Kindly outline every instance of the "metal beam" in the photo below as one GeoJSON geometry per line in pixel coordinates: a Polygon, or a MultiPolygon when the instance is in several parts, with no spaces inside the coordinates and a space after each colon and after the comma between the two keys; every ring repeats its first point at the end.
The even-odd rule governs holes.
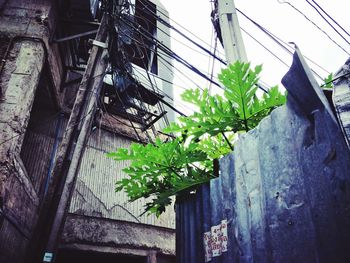
{"type": "Polygon", "coordinates": [[[165,111],[163,112],[149,123],[144,127],[140,130],[143,132],[145,132],[147,130],[155,123],[165,115],[168,113],[165,111]]]}

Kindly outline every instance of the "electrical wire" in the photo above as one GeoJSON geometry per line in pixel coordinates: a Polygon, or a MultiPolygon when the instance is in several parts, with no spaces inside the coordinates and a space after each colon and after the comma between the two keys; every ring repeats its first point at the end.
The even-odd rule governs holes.
{"type": "MultiPolygon", "coordinates": [[[[154,75],[153,73],[153,77],[161,80],[167,83],[182,89],[185,90],[187,90],[187,88],[183,86],[181,86],[172,82],[171,81],[161,77],[157,75],[154,75]]],[[[135,68],[133,69],[135,70],[142,74],[144,72],[137,70],[139,69],[135,68]]]]}
{"type": "Polygon", "coordinates": [[[322,12],[336,24],[340,29],[350,37],[350,35],[338,22],[323,9],[316,1],[312,0],[312,1],[322,12]]]}
{"type": "MultiPolygon", "coordinates": [[[[158,89],[159,89],[157,86],[155,79],[153,77],[154,83],[152,81],[149,73],[147,69],[146,71],[147,77],[149,82],[151,86],[153,91],[156,92],[155,87],[158,89]]],[[[158,107],[160,112],[165,112],[164,108],[162,108],[162,105],[158,103],[158,107]]],[[[166,116],[163,117],[163,118],[165,122],[165,125],[168,126],[169,124],[169,122],[166,116]]],[[[150,59],[147,53],[146,55],[149,62],[150,63],[152,63],[152,61],[150,61],[150,59]]],[[[143,60],[144,66],[146,68],[145,62],[143,60]]],[[[143,43],[144,45],[146,44],[144,43],[143,43]]]]}
{"type": "Polygon", "coordinates": [[[210,55],[225,65],[227,65],[227,63],[225,61],[218,57],[209,50],[196,42],[178,29],[176,28],[166,21],[152,12],[152,10],[150,10],[148,6],[147,6],[141,1],[140,3],[149,11],[151,15],[155,17],[159,22],[163,24],[167,27],[173,30],[180,35],[193,44],[209,55],[210,55]]]}
{"type": "MultiPolygon", "coordinates": [[[[176,100],[168,94],[163,91],[160,89],[158,89],[157,92],[161,95],[166,97],[172,101],[174,102],[176,100]]],[[[185,103],[177,102],[177,106],[179,106],[185,110],[189,110],[192,111],[192,109],[191,109],[184,104],[185,103]]],[[[180,115],[184,115],[181,111],[177,110],[180,115]]],[[[144,85],[149,88],[150,88],[152,87],[148,84],[144,85]]]]}
{"type": "MultiPolygon", "coordinates": [[[[163,33],[167,36],[171,38],[183,46],[189,49],[190,49],[198,54],[202,55],[203,56],[208,56],[208,54],[206,53],[204,53],[188,45],[182,41],[178,39],[173,36],[172,36],[167,32],[161,28],[157,26],[156,25],[156,29],[163,33]]],[[[133,15],[137,18],[144,19],[142,20],[147,21],[147,24],[153,22],[148,19],[144,18],[143,18],[137,15],[133,15]]],[[[211,55],[210,57],[212,57],[211,55]]]]}
{"type": "Polygon", "coordinates": [[[267,51],[278,60],[288,68],[291,67],[288,64],[279,57],[263,44],[248,32],[244,29],[241,27],[240,27],[243,32],[245,33],[256,42],[267,51]]]}
{"type": "MultiPolygon", "coordinates": [[[[166,54],[170,56],[172,58],[176,60],[184,65],[205,79],[209,81],[209,83],[212,83],[222,89],[223,89],[219,84],[208,77],[192,65],[187,62],[188,61],[183,61],[181,57],[179,57],[176,53],[172,51],[167,47],[163,45],[164,46],[160,45],[156,47],[158,47],[166,54]]],[[[133,27],[138,30],[139,33],[143,36],[149,39],[150,39],[150,36],[144,35],[149,32],[141,32],[142,27],[139,25],[130,25],[133,27]]],[[[159,44],[159,41],[158,40],[153,38],[153,36],[151,36],[151,40],[152,42],[152,38],[157,42],[155,43],[159,44]]],[[[123,17],[119,17],[126,23],[128,22],[124,20],[123,17]]],[[[146,8],[149,10],[150,10],[147,6],[146,8]]],[[[263,88],[259,86],[259,88],[261,88],[262,89],[263,88]]],[[[266,92],[264,89],[263,90],[266,92]]]]}
{"type": "MultiPolygon", "coordinates": [[[[175,100],[163,91],[156,86],[158,85],[153,86],[152,83],[153,82],[149,80],[149,85],[146,85],[146,86],[151,88],[152,89],[157,93],[163,93],[163,95],[167,97],[172,101],[174,101],[175,100]]],[[[164,61],[168,63],[172,66],[174,66],[166,59],[161,57],[164,61]]],[[[154,81],[154,83],[156,83],[155,79],[157,76],[153,74],[152,74],[154,81]]],[[[180,115],[184,116],[184,114],[178,110],[176,110],[180,115]]],[[[168,68],[171,72],[173,70],[171,69],[164,64],[164,66],[168,68]]],[[[186,78],[188,76],[182,73],[186,78]]],[[[145,43],[142,43],[144,47],[145,47],[145,43]]],[[[169,122],[167,122],[166,125],[169,125],[169,122]]],[[[138,71],[137,68],[134,68],[134,69],[138,71]]],[[[146,71],[149,76],[150,74],[146,71]]],[[[184,107],[187,109],[188,109],[188,107],[184,107]]],[[[163,111],[164,111],[164,109],[160,110],[163,111]]],[[[159,53],[156,54],[159,55],[159,53]]],[[[159,61],[159,62],[163,63],[160,61],[159,61]]],[[[184,88],[185,90],[187,89],[185,88],[184,88]]],[[[189,79],[191,80],[190,77],[189,79]]],[[[150,51],[152,51],[151,49],[150,51]]],[[[162,79],[161,77],[160,79],[162,79]]],[[[145,64],[144,65],[145,67],[145,64]]],[[[135,76],[134,77],[135,79],[135,76]]]]}
{"type": "MultiPolygon", "coordinates": [[[[204,76],[204,78],[209,81],[209,82],[214,84],[218,87],[223,90],[225,90],[225,88],[221,87],[218,83],[211,80],[212,76],[210,76],[210,78],[206,76],[204,76]]],[[[263,87],[258,85],[258,88],[262,90],[262,91],[266,93],[268,91],[263,88],[263,87]]],[[[166,55],[170,57],[170,58],[174,58],[174,57],[166,53],[166,55]]],[[[170,64],[170,66],[174,67],[175,69],[179,71],[176,67],[173,66],[175,65],[170,64]]],[[[199,89],[204,90],[200,87],[195,83],[194,83],[199,89]]],[[[165,62],[169,63],[168,61],[163,58],[165,62]]],[[[159,53],[158,51],[157,55],[162,58],[159,54],[159,53]]],[[[203,76],[204,75],[199,74],[202,78],[203,76]]],[[[190,81],[191,81],[193,82],[194,81],[190,79],[190,81]]],[[[183,72],[182,74],[184,75],[183,72]]]]}
{"type": "MultiPolygon", "coordinates": [[[[157,8],[156,12],[158,12],[167,19],[175,24],[183,30],[185,31],[204,44],[210,48],[211,48],[211,44],[208,43],[189,30],[185,27],[180,24],[173,19],[167,14],[168,12],[167,10],[158,5],[157,8]],[[165,11],[163,13],[161,10],[161,9],[165,11]]],[[[159,14],[153,12],[153,11],[148,9],[149,13],[150,12],[152,13],[150,14],[157,18],[159,17],[160,19],[160,15],[157,15],[159,14]]],[[[223,53],[219,52],[218,52],[221,56],[225,56],[223,53]]],[[[142,2],[140,3],[144,5],[142,2]]]]}
{"type": "MultiPolygon", "coordinates": [[[[173,97],[172,97],[168,94],[166,93],[162,90],[156,87],[157,90],[155,91],[161,95],[166,97],[172,101],[175,101],[173,97]]],[[[177,105],[181,106],[184,110],[192,110],[184,104],[180,102],[177,102],[177,105]]],[[[149,83],[148,85],[146,82],[145,86],[149,88],[152,88],[149,83]]],[[[133,68],[137,71],[140,72],[137,68],[133,68]]],[[[187,90],[187,88],[182,88],[185,90],[187,90]]],[[[154,77],[158,78],[158,77],[154,75],[154,77]]],[[[184,113],[178,113],[181,115],[184,113]]]]}
{"type": "MultiPolygon", "coordinates": [[[[244,16],[244,17],[252,23],[257,27],[270,38],[279,46],[291,55],[293,55],[293,51],[292,53],[277,37],[265,28],[255,21],[249,17],[244,13],[237,8],[236,7],[237,12],[244,16]]],[[[311,68],[311,70],[319,79],[323,81],[324,77],[323,79],[316,71],[311,68]]]]}
{"type": "MultiPolygon", "coordinates": [[[[136,136],[140,143],[142,140],[137,130],[136,129],[134,124],[130,117],[130,114],[129,114],[125,105],[116,87],[114,76],[112,75],[112,84],[115,89],[115,93],[121,103],[123,108],[130,123],[132,127],[135,132],[136,136]]],[[[114,49],[116,46],[118,50],[118,42],[116,42],[117,37],[111,37],[110,40],[111,44],[110,45],[110,51],[109,49],[110,56],[114,56],[112,55],[113,53],[111,52],[115,50],[114,49]]],[[[111,62],[112,74],[115,74],[116,74],[116,65],[115,65],[112,63],[111,62]]],[[[113,28],[111,31],[112,36],[116,34],[116,32],[113,28]]],[[[115,18],[114,17],[113,24],[116,24],[115,18]]]]}
{"type": "MultiPolygon", "coordinates": [[[[183,76],[190,81],[193,85],[201,90],[203,90],[203,88],[198,85],[191,77],[187,75],[181,70],[177,67],[176,67],[165,58],[161,55],[158,53],[157,52],[157,57],[160,58],[159,62],[165,67],[170,70],[172,69],[169,67],[173,67],[173,69],[183,76]],[[166,65],[167,64],[169,65],[166,65]]],[[[184,84],[187,82],[182,79],[183,78],[179,78],[179,77],[174,71],[174,75],[178,77],[184,84]]]]}
{"type": "MultiPolygon", "coordinates": [[[[211,78],[211,73],[201,68],[202,69],[198,69],[209,78],[211,78]]],[[[173,59],[173,57],[167,53],[162,53],[160,56],[166,57],[170,59],[173,59]]],[[[218,77],[214,76],[213,75],[212,81],[207,81],[213,84],[213,80],[217,81],[219,80],[218,77]]],[[[176,71],[177,67],[178,66],[172,64],[171,67],[173,67],[176,71]]],[[[180,62],[180,66],[185,66],[185,69],[188,70],[188,67],[187,67],[181,63],[180,62]]],[[[189,79],[191,79],[191,76],[186,77],[189,79]]],[[[193,79],[192,82],[194,82],[193,79]]],[[[161,53],[160,51],[159,53],[161,53]]]]}
{"type": "MultiPolygon", "coordinates": [[[[130,117],[129,112],[128,114],[127,109],[120,96],[120,95],[116,88],[115,91],[117,92],[115,92],[118,98],[121,103],[123,108],[130,123],[133,129],[134,130],[139,142],[142,142],[142,140],[137,130],[136,129],[134,124],[130,117]]],[[[112,81],[114,88],[115,86],[114,79],[112,76],[112,81]]]]}
{"type": "MultiPolygon", "coordinates": [[[[212,82],[212,83],[220,88],[223,88],[217,82],[213,81],[211,81],[209,77],[202,72],[197,68],[170,49],[158,40],[152,36],[151,37],[146,35],[147,32],[141,32],[141,30],[138,31],[141,35],[154,42],[159,49],[169,56],[185,66],[186,67],[201,77],[208,81],[212,82]]],[[[136,25],[130,25],[135,29],[139,29],[141,28],[134,26],[136,25]]],[[[120,18],[123,20],[123,17],[120,18]]]]}
{"type": "Polygon", "coordinates": [[[343,47],[338,43],[324,30],[320,27],[300,10],[292,4],[290,2],[277,0],[280,4],[286,4],[290,6],[293,9],[300,14],[308,21],[314,26],[321,32],[325,35],[326,35],[328,39],[332,42],[339,48],[344,51],[347,55],[350,55],[350,53],[343,47]]]}
{"type": "MultiPolygon", "coordinates": [[[[156,84],[157,86],[154,75],[152,73],[153,78],[153,82],[151,79],[151,76],[148,71],[148,67],[145,62],[145,60],[142,60],[143,66],[146,70],[145,71],[147,75],[148,80],[151,86],[151,89],[155,92],[154,83],[156,87],[156,84]]],[[[138,43],[143,44],[142,45],[142,47],[146,49],[146,52],[148,48],[151,54],[152,52],[155,53],[155,51],[150,49],[148,45],[145,43],[143,38],[140,38],[141,43],[138,40],[135,44],[135,45],[139,52],[143,52],[141,50],[141,48],[138,43]]],[[[150,56],[148,53],[147,51],[144,56],[151,65],[152,62],[150,56]]],[[[159,112],[163,112],[165,111],[161,104],[158,103],[157,107],[158,107],[159,112]]],[[[163,120],[166,126],[170,125],[169,124],[169,122],[166,116],[163,116],[163,120]]],[[[137,91],[139,98],[140,101],[142,101],[141,97],[138,91],[137,91]]],[[[152,129],[155,134],[155,130],[153,125],[152,124],[152,129]]],[[[148,109],[149,112],[152,110],[148,109]]],[[[133,76],[134,78],[136,77],[134,76],[133,76]]],[[[144,126],[146,126],[145,123],[144,126]]]]}
{"type": "MultiPolygon", "coordinates": [[[[232,151],[233,149],[233,148],[231,144],[228,140],[225,134],[222,132],[223,137],[225,138],[231,149],[232,151]]],[[[176,55],[172,58],[175,58],[175,60],[177,55],[173,52],[173,55],[176,55]]],[[[201,75],[200,72],[198,72],[196,73],[201,75]]],[[[215,84],[212,80],[211,83],[215,84]]],[[[148,7],[143,4],[146,8],[148,7]]],[[[218,86],[221,88],[221,87],[219,84],[218,86]]],[[[207,76],[202,76],[205,77],[207,76]]],[[[185,114],[184,116],[186,116],[185,114]]]]}
{"type": "MultiPolygon", "coordinates": [[[[290,51],[295,49],[291,46],[291,44],[283,40],[271,32],[269,31],[265,28],[266,31],[274,38],[279,41],[284,48],[283,49],[291,55],[293,55],[293,53],[294,52],[290,51]]],[[[325,72],[326,74],[330,74],[330,72],[326,69],[320,65],[312,59],[309,57],[304,55],[305,59],[312,63],[312,64],[325,72]]]]}
{"type": "MultiPolygon", "coordinates": [[[[155,90],[153,87],[153,83],[150,77],[149,70],[149,66],[147,65],[146,64],[145,60],[146,58],[150,66],[152,62],[150,57],[147,51],[151,52],[154,51],[150,49],[149,45],[146,44],[143,37],[140,38],[140,40],[137,40],[129,36],[127,36],[134,40],[134,44],[137,50],[138,54],[142,55],[141,56],[140,58],[147,74],[149,83],[150,83],[153,89],[154,90],[155,90]],[[142,51],[142,47],[146,51],[144,52],[142,51]]],[[[141,95],[137,89],[136,90],[136,96],[138,97],[138,101],[134,99],[134,104],[136,105],[145,112],[151,112],[150,106],[146,106],[141,97],[141,95]]],[[[153,141],[149,135],[147,130],[144,131],[149,140],[149,141],[153,141]]],[[[123,54],[127,54],[124,49],[124,45],[120,45],[119,48],[121,48],[123,53],[123,54]]],[[[158,104],[158,107],[160,112],[164,112],[164,109],[161,109],[162,105],[158,104]]],[[[125,112],[128,113],[126,108],[122,100],[120,100],[123,105],[125,112]]],[[[141,118],[142,123],[143,121],[143,126],[146,127],[147,126],[143,118],[141,118]]],[[[134,57],[128,59],[128,63],[134,59],[135,59],[135,55],[134,57]]],[[[167,124],[169,123],[166,117],[163,118],[167,124]]],[[[152,125],[152,129],[155,134],[155,132],[154,125],[153,127],[152,125]]],[[[139,114],[137,110],[135,114],[139,114]]],[[[119,20],[121,20],[121,16],[120,15],[119,20]]],[[[119,97],[119,94],[116,95],[119,97]]],[[[129,120],[131,121],[129,117],[128,115],[129,120]]],[[[140,23],[139,26],[140,28],[140,23]]],[[[156,84],[155,80],[154,81],[156,84]]]]}
{"type": "Polygon", "coordinates": [[[349,45],[350,45],[350,43],[336,28],[329,22],[327,18],[325,18],[322,14],[317,8],[317,7],[313,5],[310,1],[306,0],[307,3],[318,13],[321,17],[335,32],[349,45]]]}

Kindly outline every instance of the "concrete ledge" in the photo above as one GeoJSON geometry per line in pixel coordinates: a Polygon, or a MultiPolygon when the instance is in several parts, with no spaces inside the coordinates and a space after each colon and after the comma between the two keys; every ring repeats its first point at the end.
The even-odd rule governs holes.
{"type": "Polygon", "coordinates": [[[175,231],[170,229],[141,224],[102,218],[84,216],[73,214],[69,214],[67,218],[63,233],[60,247],[66,249],[86,249],[97,252],[124,253],[136,255],[144,255],[147,251],[154,250],[165,255],[175,255],[175,231]]]}

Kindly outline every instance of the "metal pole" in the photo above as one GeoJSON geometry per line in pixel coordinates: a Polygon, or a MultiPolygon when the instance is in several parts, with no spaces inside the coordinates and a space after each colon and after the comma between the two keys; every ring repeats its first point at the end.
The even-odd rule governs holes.
{"type": "Polygon", "coordinates": [[[243,41],[239,24],[235,7],[234,0],[217,0],[218,6],[218,10],[220,26],[222,35],[223,43],[227,60],[229,64],[233,63],[237,60],[244,62],[248,62],[247,57],[243,41]]]}

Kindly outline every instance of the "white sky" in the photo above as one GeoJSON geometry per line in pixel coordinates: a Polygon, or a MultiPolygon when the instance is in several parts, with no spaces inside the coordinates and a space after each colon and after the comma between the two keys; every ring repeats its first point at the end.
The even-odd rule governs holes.
{"type": "MultiPolygon", "coordinates": [[[[286,42],[293,42],[297,44],[304,56],[309,57],[330,72],[335,72],[342,66],[349,56],[333,43],[313,25],[288,5],[280,3],[276,0],[235,0],[236,7],[264,27],[286,42]]],[[[212,38],[213,31],[210,18],[211,4],[209,0],[160,0],[170,14],[170,18],[209,44],[213,43],[212,38]]],[[[288,68],[266,51],[247,35],[242,32],[248,58],[252,65],[263,64],[262,80],[271,86],[278,84],[288,68]]],[[[198,50],[179,35],[172,32],[172,49],[192,64],[210,75],[212,60],[207,56],[202,55],[187,47],[175,40],[176,39],[198,50]]],[[[350,33],[349,14],[350,2],[346,0],[317,0],[318,4],[322,7],[342,26],[350,33]]],[[[251,34],[290,66],[292,57],[282,49],[244,17],[238,14],[240,26],[251,34]]],[[[324,30],[337,42],[350,53],[350,46],[336,34],[308,4],[305,0],[290,0],[289,2],[299,9],[324,30]]],[[[197,83],[201,87],[208,87],[208,82],[195,76],[176,62],[175,66],[197,83]]],[[[189,88],[196,86],[180,73],[176,71],[174,82],[178,85],[189,88]]],[[[326,77],[328,74],[307,61],[310,67],[319,73],[322,77],[326,77]]],[[[172,24],[194,39],[195,37],[176,24],[172,24]]],[[[216,69],[215,78],[220,67],[221,63],[215,60],[216,69]]],[[[175,87],[175,97],[182,92],[180,88],[175,87]]],[[[197,39],[195,40],[210,50],[208,45],[197,39]]],[[[342,32],[343,36],[350,42],[350,37],[342,32]]]]}

